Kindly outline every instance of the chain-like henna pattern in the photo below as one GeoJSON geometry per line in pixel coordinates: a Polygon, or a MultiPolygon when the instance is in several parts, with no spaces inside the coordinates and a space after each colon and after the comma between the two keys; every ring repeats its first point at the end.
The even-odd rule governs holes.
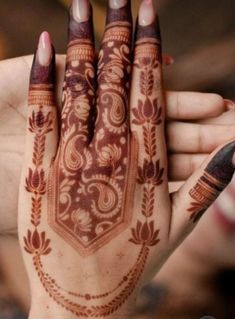
{"type": "Polygon", "coordinates": [[[192,188],[189,194],[192,199],[194,200],[188,210],[191,214],[189,219],[194,223],[198,222],[198,221],[212,203],[224,189],[228,185],[231,180],[232,173],[234,170],[234,166],[231,159],[234,153],[235,143],[233,142],[221,149],[207,166],[202,177],[198,181],[196,185],[192,188]],[[222,163],[221,162],[221,158],[223,158],[223,167],[221,167],[221,164],[218,167],[218,163],[222,163]]]}
{"type": "Polygon", "coordinates": [[[132,215],[133,181],[135,177],[137,147],[134,134],[131,141],[125,137],[128,130],[127,122],[128,84],[124,90],[125,69],[123,65],[127,66],[127,75],[130,71],[129,48],[124,44],[130,40],[130,25],[125,22],[114,23],[112,20],[108,25],[104,42],[106,53],[108,48],[110,61],[104,61],[101,50],[98,78],[105,77],[105,83],[101,87],[99,103],[104,103],[104,112],[98,115],[97,122],[102,119],[105,127],[98,130],[93,147],[84,147],[89,140],[89,128],[91,109],[95,102],[94,85],[95,74],[92,62],[94,58],[94,48],[86,33],[83,39],[71,36],[70,40],[64,89],[64,105],[62,115],[62,140],[58,155],[52,166],[48,184],[42,167],[47,133],[51,131],[53,123],[50,113],[45,114],[42,107],[48,103],[45,95],[41,93],[39,113],[33,113],[29,123],[29,131],[35,135],[33,159],[34,168],[29,168],[29,175],[26,181],[26,190],[34,195],[32,199],[31,220],[34,230],[28,232],[24,239],[26,252],[32,255],[34,267],[45,290],[56,303],[78,317],[104,317],[110,315],[122,306],[134,291],[140,279],[151,248],[159,243],[159,230],[155,228],[155,223],[153,219],[156,187],[162,184],[164,171],[158,158],[156,127],[162,123],[162,109],[153,91],[156,81],[156,69],[161,67],[159,42],[151,37],[137,42],[135,65],[141,72],[140,81],[141,96],[137,108],[133,110],[134,117],[133,124],[142,125],[145,144],[145,157],[143,166],[138,168],[138,183],[142,185],[144,190],[140,219],[132,230],[129,242],[140,247],[139,253],[132,267],[115,287],[109,291],[96,295],[68,291],[60,286],[46,271],[43,264],[43,257],[52,253],[51,242],[44,231],[39,231],[41,219],[42,199],[48,188],[49,212],[49,223],[52,228],[84,257],[93,253],[130,225],[132,215]],[[106,144],[105,137],[108,131],[118,142],[114,144],[106,144]],[[103,305],[93,305],[92,301],[104,298],[103,305]],[[92,303],[88,306],[78,303],[78,299],[92,303]],[[76,205],[72,204],[72,198],[76,198],[76,205]],[[94,150],[98,158],[94,158],[94,150]]]}

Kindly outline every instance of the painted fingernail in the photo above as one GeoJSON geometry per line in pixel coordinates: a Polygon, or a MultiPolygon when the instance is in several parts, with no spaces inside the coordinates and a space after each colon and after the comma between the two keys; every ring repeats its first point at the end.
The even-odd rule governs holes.
{"type": "Polygon", "coordinates": [[[140,6],[139,15],[139,24],[142,26],[147,26],[154,22],[155,16],[156,18],[156,13],[153,2],[152,0],[143,0],[140,6]]]}
{"type": "Polygon", "coordinates": [[[173,57],[169,55],[163,55],[163,61],[164,65],[168,66],[173,65],[175,61],[173,57]]]}
{"type": "Polygon", "coordinates": [[[235,152],[233,156],[232,162],[235,168],[235,152]]]}
{"type": "Polygon", "coordinates": [[[52,56],[52,50],[51,39],[49,33],[45,31],[45,32],[42,33],[39,40],[38,49],[38,60],[41,66],[47,66],[50,64],[52,56]]]}
{"type": "Polygon", "coordinates": [[[225,230],[227,234],[230,234],[235,232],[235,216],[234,212],[235,202],[234,196],[235,194],[233,189],[228,188],[214,205],[215,218],[217,219],[221,227],[225,230]]]}
{"type": "Polygon", "coordinates": [[[225,107],[227,111],[234,110],[235,108],[235,102],[233,102],[233,101],[228,99],[224,99],[225,107]]]}
{"type": "Polygon", "coordinates": [[[127,4],[127,0],[109,0],[109,7],[113,9],[118,9],[123,7],[127,4]]]}
{"type": "Polygon", "coordinates": [[[90,5],[88,0],[73,0],[72,7],[73,16],[76,21],[80,23],[80,22],[84,22],[88,20],[90,15],[90,5]]]}

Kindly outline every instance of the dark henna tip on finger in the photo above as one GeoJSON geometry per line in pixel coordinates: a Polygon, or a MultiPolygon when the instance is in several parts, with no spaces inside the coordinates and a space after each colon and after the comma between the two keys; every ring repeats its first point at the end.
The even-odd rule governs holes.
{"type": "Polygon", "coordinates": [[[195,186],[190,190],[189,194],[194,201],[191,204],[188,210],[191,214],[190,218],[195,224],[203,214],[216,199],[231,181],[234,174],[235,168],[234,158],[235,146],[235,142],[232,142],[223,147],[213,158],[207,166],[203,174],[200,178],[195,186]]]}
{"type": "Polygon", "coordinates": [[[39,41],[38,47],[35,53],[31,71],[30,82],[30,84],[53,84],[55,81],[55,50],[51,43],[49,33],[45,32],[41,34],[39,41]]]}
{"type": "Polygon", "coordinates": [[[129,0],[109,0],[108,12],[107,13],[106,24],[110,24],[111,23],[120,21],[123,22],[132,22],[131,5],[131,1],[129,0]]]}
{"type": "Polygon", "coordinates": [[[70,9],[69,20],[69,42],[79,39],[88,39],[94,43],[93,15],[93,12],[92,7],[89,2],[88,0],[74,0],[72,5],[70,9]]]}
{"type": "Polygon", "coordinates": [[[153,4],[152,0],[143,0],[140,7],[138,19],[137,17],[136,32],[135,38],[136,40],[137,41],[144,38],[151,38],[158,39],[161,43],[161,37],[159,21],[156,11],[153,4]]]}
{"type": "Polygon", "coordinates": [[[214,157],[208,165],[205,170],[205,171],[226,186],[231,180],[233,176],[235,169],[234,157],[235,149],[235,142],[232,142],[223,147],[214,157]]]}

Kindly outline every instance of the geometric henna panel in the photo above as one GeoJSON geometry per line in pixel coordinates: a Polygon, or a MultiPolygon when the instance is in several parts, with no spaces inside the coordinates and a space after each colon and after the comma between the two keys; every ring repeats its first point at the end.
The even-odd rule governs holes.
{"type": "Polygon", "coordinates": [[[94,76],[95,72],[93,67],[94,53],[92,42],[87,39],[78,39],[71,41],[67,58],[67,65],[66,80],[64,86],[64,96],[62,118],[62,140],[58,158],[62,159],[54,163],[49,182],[49,217],[48,221],[53,230],[74,247],[79,254],[85,257],[96,251],[130,226],[133,211],[132,202],[136,177],[135,167],[137,168],[136,148],[134,138],[131,146],[128,137],[127,113],[128,103],[128,83],[126,79],[130,74],[130,52],[129,48],[130,36],[130,23],[123,22],[118,26],[112,23],[107,27],[105,37],[99,59],[98,72],[98,78],[100,85],[98,94],[99,100],[95,101],[94,76]],[[98,107],[97,123],[102,123],[102,127],[98,127],[91,147],[86,147],[87,137],[89,129],[90,115],[96,102],[98,107]],[[79,60],[79,65],[73,63],[79,60]]]}
{"type": "MultiPolygon", "coordinates": [[[[86,183],[86,186],[78,186],[74,183],[77,193],[77,200],[78,208],[66,211],[66,209],[62,210],[67,205],[62,206],[60,202],[70,203],[66,199],[66,189],[73,186],[73,182],[67,181],[66,185],[61,185],[58,180],[55,182],[56,173],[51,172],[54,175],[52,184],[49,177],[49,208],[49,224],[55,232],[56,232],[72,246],[81,256],[85,257],[93,253],[106,244],[112,239],[117,236],[129,226],[132,219],[133,209],[133,204],[135,180],[136,172],[132,169],[138,166],[134,161],[138,160],[132,156],[133,160],[129,165],[130,169],[128,168],[129,174],[123,181],[124,189],[120,188],[119,193],[115,194],[115,179],[102,177],[102,175],[97,176],[96,180],[93,175],[90,183],[86,183]],[[99,190],[104,192],[104,187],[107,187],[107,197],[102,198],[103,202],[97,203],[101,200],[99,190]],[[107,211],[101,211],[99,205],[104,204],[107,211]],[[89,193],[90,191],[93,199],[95,194],[95,200],[89,201],[89,193]],[[119,207],[117,203],[118,199],[123,203],[123,207],[119,207]],[[118,207],[115,213],[114,208],[118,207]],[[126,180],[131,182],[126,184],[126,180]],[[121,198],[125,195],[125,199],[121,198]],[[114,188],[111,188],[112,184],[114,188]]],[[[133,137],[133,147],[129,149],[132,154],[136,154],[136,144],[133,137]]]]}

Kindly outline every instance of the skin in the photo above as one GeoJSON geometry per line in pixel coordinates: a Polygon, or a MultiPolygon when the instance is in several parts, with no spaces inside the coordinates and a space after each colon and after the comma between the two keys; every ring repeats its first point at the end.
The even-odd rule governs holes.
{"type": "MultiPolygon", "coordinates": [[[[171,152],[169,159],[169,176],[171,180],[185,180],[195,169],[199,167],[210,151],[218,146],[218,136],[215,134],[208,134],[209,130],[216,132],[220,129],[220,142],[224,143],[232,138],[235,127],[232,120],[234,111],[227,112],[220,116],[226,109],[224,101],[219,95],[211,94],[188,92],[166,92],[167,132],[169,143],[168,148],[171,152]],[[181,137],[182,143],[178,143],[177,135],[181,137]],[[193,136],[193,139],[187,139],[188,135],[193,136]],[[204,149],[204,154],[201,154],[200,149],[204,149]],[[192,152],[187,152],[190,147],[192,152]],[[187,131],[187,135],[182,133],[187,131]],[[187,127],[184,126],[187,121],[187,127]],[[201,118],[207,119],[202,121],[201,118]],[[203,134],[203,138],[199,137],[203,134]]],[[[1,73],[0,82],[0,108],[1,114],[0,141],[1,158],[0,172],[2,177],[0,183],[1,194],[3,194],[0,210],[2,218],[0,222],[0,230],[1,234],[17,234],[17,223],[18,187],[22,166],[23,156],[25,144],[25,131],[27,107],[27,90],[29,74],[33,57],[28,56],[2,61],[0,63],[0,69],[1,73]],[[7,141],[4,136],[8,136],[7,141]],[[11,84],[6,86],[6,83],[11,84]]],[[[56,64],[56,75],[57,80],[56,91],[56,99],[58,107],[62,107],[60,99],[64,73],[65,57],[58,54],[56,64]]]]}
{"type": "MultiPolygon", "coordinates": [[[[217,96],[211,95],[210,96],[197,94],[198,95],[188,96],[188,93],[176,94],[169,93],[167,96],[168,98],[174,101],[178,100],[181,101],[182,96],[182,100],[190,101],[191,98],[194,102],[195,104],[196,100],[198,100],[202,99],[204,103],[211,107],[210,109],[206,108],[207,111],[208,109],[208,113],[203,116],[215,115],[219,114],[220,111],[224,109],[224,105],[222,99],[217,96]],[[209,111],[211,112],[209,115],[209,111]],[[176,97],[177,94],[177,99],[176,97]],[[215,105],[216,107],[213,106],[215,105]]],[[[23,110],[23,105],[20,105],[20,104],[17,100],[23,91],[19,92],[21,93],[17,92],[17,94],[12,95],[10,101],[14,100],[15,106],[19,109],[20,109],[19,104],[22,108],[23,110]]],[[[13,64],[13,61],[5,62],[8,63],[8,64],[6,69],[9,70],[9,62],[12,68],[13,65],[15,72],[15,67],[19,65],[20,69],[24,63],[22,59],[22,63],[20,66],[19,60],[17,61],[15,60],[13,64]]],[[[180,119],[179,114],[177,115],[177,112],[173,111],[176,109],[172,106],[178,105],[176,103],[172,104],[169,103],[169,106],[172,105],[171,116],[174,119],[176,119],[178,115],[179,120],[180,119]]],[[[25,84],[24,83],[24,78],[22,83],[22,78],[18,77],[20,78],[20,87],[24,86],[27,82],[27,79],[25,79],[25,84]]],[[[190,115],[193,119],[197,116],[202,116],[202,110],[200,115],[195,115],[195,113],[191,115],[190,115]]],[[[188,119],[188,110],[185,116],[185,114],[180,115],[183,118],[184,117],[188,119]]],[[[0,95],[3,96],[8,93],[4,86],[4,92],[0,95]]],[[[14,152],[17,147],[18,147],[19,143],[15,143],[17,145],[13,145],[14,152]]],[[[13,123],[12,127],[8,127],[12,129],[11,133],[15,128],[15,125],[13,123]]],[[[181,107],[178,109],[182,109],[182,106],[185,104],[187,105],[189,103],[183,103],[181,102],[181,107]]],[[[27,65],[27,70],[23,74],[27,74],[28,72],[28,67],[27,65]]],[[[8,167],[10,166],[10,162],[7,162],[8,167]]],[[[20,145],[23,145],[23,142],[20,141],[20,145]]],[[[25,105],[25,95],[23,104],[25,105]]],[[[24,131],[21,136],[24,137],[24,131]]],[[[6,111],[5,115],[7,116],[8,113],[6,111]]],[[[12,144],[11,143],[9,144],[8,142],[8,147],[12,144]]],[[[171,141],[175,140],[172,137],[171,141]]],[[[6,75],[10,77],[9,73],[6,75]]],[[[1,104],[5,105],[3,107],[7,104],[3,103],[1,104]]],[[[185,155],[189,158],[191,156],[185,155]]],[[[15,185],[14,188],[10,188],[13,189],[17,187],[15,185]]],[[[8,106],[7,111],[10,109],[8,106]]],[[[174,164],[177,161],[173,161],[174,164]]],[[[225,141],[227,137],[228,136],[223,140],[225,141]]],[[[192,112],[191,109],[189,113],[192,112]]],[[[30,61],[30,58],[27,60],[30,61]]],[[[21,71],[21,75],[22,77],[22,73],[22,72],[21,71]]],[[[12,227],[9,228],[12,229],[12,227]]],[[[4,71],[4,66],[3,69],[4,71]]],[[[21,165],[20,163],[19,166],[21,165]]]]}
{"type": "MultiPolygon", "coordinates": [[[[123,74],[120,70],[128,60],[128,56],[117,62],[110,53],[113,42],[106,39],[110,37],[108,26],[110,22],[119,30],[121,20],[125,25],[125,36],[117,41],[124,41],[127,56],[131,24],[128,4],[113,14],[113,10],[108,10],[107,26],[99,62],[98,81],[98,104],[88,98],[93,96],[93,89],[86,91],[92,82],[83,86],[85,82],[78,81],[82,87],[74,88],[75,78],[70,82],[69,76],[75,76],[71,68],[79,68],[80,74],[91,64],[92,43],[89,31],[76,34],[76,39],[89,37],[88,63],[77,63],[71,59],[77,55],[72,52],[75,42],[69,43],[67,59],[67,75],[64,87],[67,96],[64,100],[61,129],[58,137],[58,119],[53,90],[54,82],[53,78],[54,60],[53,54],[47,67],[40,65],[37,54],[33,65],[29,96],[28,125],[25,158],[20,190],[19,205],[19,237],[31,285],[32,301],[30,317],[88,317],[131,318],[138,290],[150,280],[174,249],[193,228],[201,213],[207,209],[230,181],[234,172],[233,158],[235,147],[234,143],[228,143],[215,150],[204,163],[170,199],[168,191],[167,168],[167,153],[164,129],[165,106],[161,80],[161,48],[157,18],[145,25],[137,25],[134,64],[132,75],[132,92],[129,103],[125,98],[123,104],[118,104],[120,119],[115,129],[109,129],[112,122],[105,123],[105,112],[109,112],[102,97],[104,93],[112,99],[106,85],[110,84],[115,92],[117,77],[120,85],[123,74]],[[114,222],[113,215],[125,216],[118,231],[109,230],[109,236],[100,241],[100,232],[87,235],[86,240],[89,244],[81,244],[85,232],[89,233],[95,222],[87,227],[94,201],[101,204],[104,188],[110,202],[114,195],[106,187],[115,188],[118,202],[112,209],[109,221],[114,222]],[[70,147],[72,141],[69,132],[73,126],[76,103],[68,98],[70,91],[77,97],[82,93],[86,95],[91,109],[96,108],[97,114],[95,126],[89,111],[86,117],[78,117],[78,124],[82,121],[84,133],[78,148],[70,147]],[[75,201],[73,184],[80,180],[85,190],[89,185],[89,176],[102,188],[96,201],[97,193],[91,196],[87,193],[86,202],[75,201]],[[112,165],[105,163],[102,146],[97,145],[97,141],[103,140],[107,143],[106,139],[117,146],[112,156],[112,165]],[[90,162],[86,161],[83,168],[81,158],[76,167],[69,158],[73,152],[79,157],[88,154],[90,162]],[[72,199],[66,212],[60,191],[66,184],[66,196],[72,199]],[[79,226],[75,210],[86,216],[86,222],[79,226]],[[116,63],[116,74],[109,75],[108,63],[116,63]],[[74,228],[69,222],[64,228],[68,213],[74,224],[74,228]],[[129,184],[128,191],[121,195],[121,187],[129,184]],[[110,131],[103,136],[100,130],[104,126],[110,131]],[[128,158],[126,162],[118,162],[123,155],[128,158]],[[117,172],[124,177],[119,180],[115,180],[117,172]],[[119,146],[121,155],[117,155],[119,140],[123,146],[119,146]],[[60,215],[65,219],[59,224],[58,219],[60,215]],[[55,270],[58,261],[63,266],[55,270]],[[79,227],[77,242],[74,235],[79,227]],[[117,139],[123,132],[127,133],[121,139],[117,139]],[[85,268],[88,272],[88,277],[82,272],[85,268]],[[116,283],[116,288],[110,287],[110,283],[116,283]],[[130,110],[130,119],[125,115],[130,110]],[[97,167],[96,159],[102,168],[97,167]],[[224,162],[229,163],[225,169],[224,162]],[[101,181],[106,180],[105,186],[101,181]],[[71,176],[76,176],[75,181],[71,176]]],[[[124,76],[127,84],[130,75],[127,68],[124,76]]],[[[94,214],[100,218],[99,206],[94,214]]],[[[82,127],[75,125],[78,135],[82,127]]],[[[77,25],[77,29],[83,31],[82,25],[77,25]]],[[[90,69],[91,81],[93,77],[90,69]]]]}
{"type": "MultiPolygon", "coordinates": [[[[26,275],[22,261],[18,251],[17,256],[18,267],[24,275],[15,277],[13,264],[12,260],[15,260],[16,252],[20,249],[16,238],[17,232],[17,200],[13,201],[17,196],[9,196],[9,191],[6,192],[6,187],[16,194],[18,191],[18,185],[21,171],[25,141],[25,133],[27,102],[27,96],[26,91],[30,69],[32,62],[32,56],[31,56],[2,61],[0,65],[2,77],[0,78],[1,100],[0,106],[1,112],[1,174],[3,177],[1,180],[1,192],[3,195],[1,205],[1,252],[1,259],[7,264],[2,267],[7,270],[6,278],[8,278],[7,285],[12,296],[19,301],[25,311],[28,311],[30,302],[26,275]],[[9,254],[9,251],[14,251],[12,258],[9,254]],[[10,81],[14,73],[15,78],[14,81],[10,81]],[[25,89],[18,90],[21,84],[25,89]],[[5,86],[5,83],[11,83],[11,86],[5,86]],[[8,72],[8,70],[15,70],[11,72],[8,72]],[[7,143],[5,137],[8,136],[7,143]],[[16,287],[22,287],[17,290],[16,287]],[[7,175],[3,174],[7,171],[7,175]],[[14,235],[9,237],[10,234],[14,235]]],[[[188,133],[192,132],[193,130],[198,131],[197,126],[205,127],[205,133],[207,130],[207,123],[214,127],[214,132],[219,125],[223,130],[221,134],[226,141],[228,129],[232,131],[235,113],[234,111],[227,112],[220,116],[225,109],[224,101],[221,97],[213,94],[206,94],[186,92],[167,92],[166,96],[167,100],[167,107],[168,127],[173,126],[179,130],[172,128],[171,142],[174,146],[174,138],[181,129],[181,121],[191,121],[191,125],[187,127],[188,133]],[[202,118],[207,118],[207,120],[199,120],[202,118]]],[[[178,153],[172,154],[172,163],[169,167],[175,167],[176,173],[181,172],[180,179],[186,178],[196,167],[196,157],[202,157],[196,154],[197,149],[193,150],[194,165],[190,165],[188,159],[192,156],[186,153],[187,145],[186,141],[180,144],[182,147],[178,153]],[[183,176],[185,170],[188,172],[183,176]]],[[[64,56],[57,56],[57,93],[56,97],[58,102],[63,79],[64,56]]],[[[172,278],[166,274],[173,273],[174,275],[175,262],[174,256],[165,269],[171,267],[169,273],[166,269],[163,276],[163,282],[168,278],[172,278]]],[[[189,245],[194,252],[194,246],[198,243],[197,237],[202,237],[200,227],[194,232],[193,243],[189,245]]],[[[183,251],[182,255],[185,256],[184,248],[188,241],[188,239],[183,246],[178,249],[177,260],[177,264],[181,258],[181,251],[183,251]]],[[[207,256],[215,251],[209,248],[204,254],[207,256]]],[[[228,249],[226,256],[230,258],[233,256],[228,249]]],[[[200,272],[201,262],[197,267],[199,274],[200,272]]],[[[217,258],[224,255],[219,254],[217,249],[217,258]]],[[[228,240],[226,239],[225,247],[228,247],[228,240]]],[[[218,240],[218,230],[216,231],[215,235],[218,240]]],[[[211,214],[206,217],[206,221],[210,218],[211,214]]],[[[220,249],[224,252],[223,244],[220,249]]],[[[218,140],[214,138],[214,144],[218,140]]],[[[221,262],[218,259],[218,266],[221,262]]],[[[205,137],[201,142],[205,142],[205,137]]],[[[205,231],[209,227],[205,226],[205,231]]],[[[196,249],[201,250],[201,246],[196,249]]],[[[210,266],[206,274],[210,271],[210,266]]],[[[208,224],[212,223],[209,219],[208,224]]],[[[225,241],[219,240],[220,243],[225,241]]],[[[198,143],[194,143],[195,147],[198,143]]],[[[183,260],[187,260],[186,256],[183,260]]]]}

